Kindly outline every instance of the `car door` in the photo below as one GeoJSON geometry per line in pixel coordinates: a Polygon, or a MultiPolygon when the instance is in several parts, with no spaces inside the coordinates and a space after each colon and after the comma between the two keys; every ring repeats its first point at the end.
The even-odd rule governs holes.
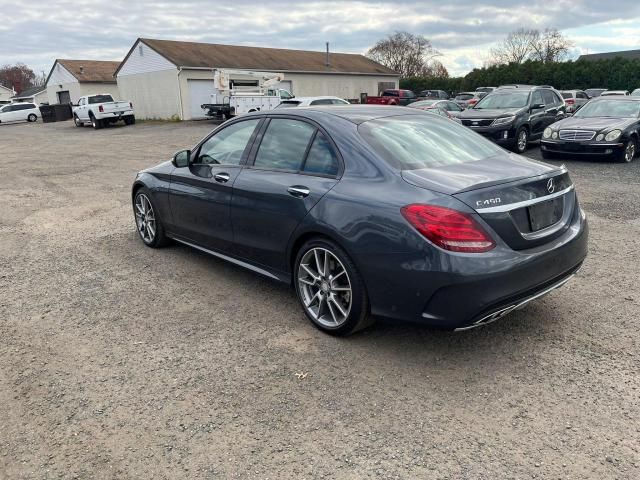
{"type": "Polygon", "coordinates": [[[546,127],[546,118],[547,114],[546,110],[547,106],[545,105],[541,90],[536,90],[532,93],[530,118],[531,132],[531,136],[541,135],[546,127]],[[541,108],[533,108],[541,106],[541,108]]]}
{"type": "Polygon", "coordinates": [[[543,130],[548,126],[554,123],[558,120],[564,117],[564,111],[559,108],[564,104],[564,101],[560,101],[553,91],[547,89],[542,91],[543,100],[545,104],[545,113],[544,126],[543,130]]]}
{"type": "Polygon", "coordinates": [[[233,185],[247,157],[258,126],[263,118],[254,118],[236,121],[217,130],[192,151],[188,167],[175,168],[171,175],[169,191],[169,201],[172,219],[171,224],[175,233],[187,240],[206,248],[223,251],[231,250],[233,236],[230,220],[230,204],[233,185]]]}
{"type": "Polygon", "coordinates": [[[0,121],[3,122],[8,122],[12,121],[13,109],[13,105],[6,105],[1,107],[0,112],[0,121]]]}
{"type": "Polygon", "coordinates": [[[86,103],[86,99],[87,98],[83,97],[78,100],[78,106],[75,110],[75,112],[77,116],[80,120],[88,120],[87,108],[86,103]]]}
{"type": "Polygon", "coordinates": [[[291,235],[307,214],[336,183],[341,167],[341,162],[335,147],[325,132],[305,120],[288,117],[275,117],[270,119],[254,144],[248,164],[242,169],[234,185],[231,214],[236,254],[258,264],[283,272],[288,270],[286,255],[287,246],[291,235]]]}

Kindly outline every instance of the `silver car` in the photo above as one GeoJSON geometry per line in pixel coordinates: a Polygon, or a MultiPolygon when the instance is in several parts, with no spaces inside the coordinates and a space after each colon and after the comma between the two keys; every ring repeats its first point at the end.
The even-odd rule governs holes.
{"type": "Polygon", "coordinates": [[[564,90],[560,92],[565,101],[566,109],[566,114],[572,114],[580,108],[589,101],[590,97],[587,93],[581,90],[564,90]]]}

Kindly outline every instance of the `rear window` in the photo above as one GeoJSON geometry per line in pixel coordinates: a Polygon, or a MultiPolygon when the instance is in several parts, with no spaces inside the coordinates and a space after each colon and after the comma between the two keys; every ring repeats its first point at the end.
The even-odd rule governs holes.
{"type": "Polygon", "coordinates": [[[388,96],[397,97],[399,96],[399,92],[397,91],[384,91],[382,95],[383,96],[388,96]]]}
{"type": "Polygon", "coordinates": [[[478,135],[472,134],[466,127],[433,115],[425,114],[388,117],[364,122],[358,127],[358,131],[367,143],[388,163],[401,170],[409,170],[439,167],[482,160],[502,153],[501,148],[478,135]]]}
{"type": "Polygon", "coordinates": [[[562,97],[565,99],[569,99],[573,98],[573,94],[570,92],[561,92],[562,97]]]}
{"type": "Polygon", "coordinates": [[[113,99],[111,95],[96,95],[88,97],[88,103],[91,104],[104,103],[109,102],[113,102],[113,99]]]}
{"type": "Polygon", "coordinates": [[[455,97],[456,100],[459,100],[464,101],[469,100],[472,98],[474,98],[474,95],[470,94],[460,94],[455,97]]]}
{"type": "Polygon", "coordinates": [[[275,107],[278,108],[287,108],[296,107],[302,102],[298,101],[284,101],[275,107]]]}

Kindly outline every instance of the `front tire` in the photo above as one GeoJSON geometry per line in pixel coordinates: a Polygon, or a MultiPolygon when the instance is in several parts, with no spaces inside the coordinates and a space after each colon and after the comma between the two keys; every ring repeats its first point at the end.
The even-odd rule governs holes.
{"type": "Polygon", "coordinates": [[[27,120],[29,122],[33,122],[37,121],[37,115],[32,113],[28,115],[27,120]]]}
{"type": "Polygon", "coordinates": [[[76,127],[83,127],[84,123],[80,121],[77,115],[74,115],[73,119],[76,127]]]}
{"type": "Polygon", "coordinates": [[[304,244],[297,254],[293,273],[296,292],[304,312],[314,326],[326,333],[337,336],[346,336],[373,323],[369,313],[370,308],[365,286],[355,265],[343,249],[331,241],[323,239],[312,239],[304,244]]]}
{"type": "Polygon", "coordinates": [[[165,235],[165,230],[152,199],[151,193],[145,186],[136,191],[134,198],[133,205],[136,228],[141,239],[146,246],[153,248],[158,248],[164,246],[170,242],[165,235]]]}
{"type": "Polygon", "coordinates": [[[624,145],[622,151],[618,153],[616,158],[617,162],[622,163],[631,163],[637,155],[637,143],[634,138],[630,138],[624,145]]]}
{"type": "Polygon", "coordinates": [[[94,115],[92,113],[90,116],[90,120],[92,127],[96,130],[101,129],[103,126],[103,124],[101,120],[96,119],[94,115]]]}
{"type": "Polygon", "coordinates": [[[528,144],[529,140],[529,134],[528,130],[524,127],[520,127],[516,133],[516,142],[514,146],[514,151],[519,154],[523,154],[527,149],[528,144]]]}

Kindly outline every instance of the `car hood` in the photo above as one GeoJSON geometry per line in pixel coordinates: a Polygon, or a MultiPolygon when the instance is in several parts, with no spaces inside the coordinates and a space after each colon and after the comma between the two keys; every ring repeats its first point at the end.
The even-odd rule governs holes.
{"type": "Polygon", "coordinates": [[[597,131],[613,129],[623,129],[638,121],[636,119],[608,117],[578,117],[574,116],[562,120],[554,124],[553,127],[559,129],[593,130],[597,131]]]}
{"type": "Polygon", "coordinates": [[[440,167],[401,171],[404,180],[413,185],[446,194],[451,194],[478,189],[531,177],[545,175],[560,169],[555,166],[531,160],[518,155],[506,153],[478,161],[454,164],[440,167]]]}
{"type": "Polygon", "coordinates": [[[482,119],[497,118],[505,116],[518,114],[523,108],[494,109],[477,109],[473,108],[465,110],[461,115],[461,118],[468,119],[482,119]]]}

